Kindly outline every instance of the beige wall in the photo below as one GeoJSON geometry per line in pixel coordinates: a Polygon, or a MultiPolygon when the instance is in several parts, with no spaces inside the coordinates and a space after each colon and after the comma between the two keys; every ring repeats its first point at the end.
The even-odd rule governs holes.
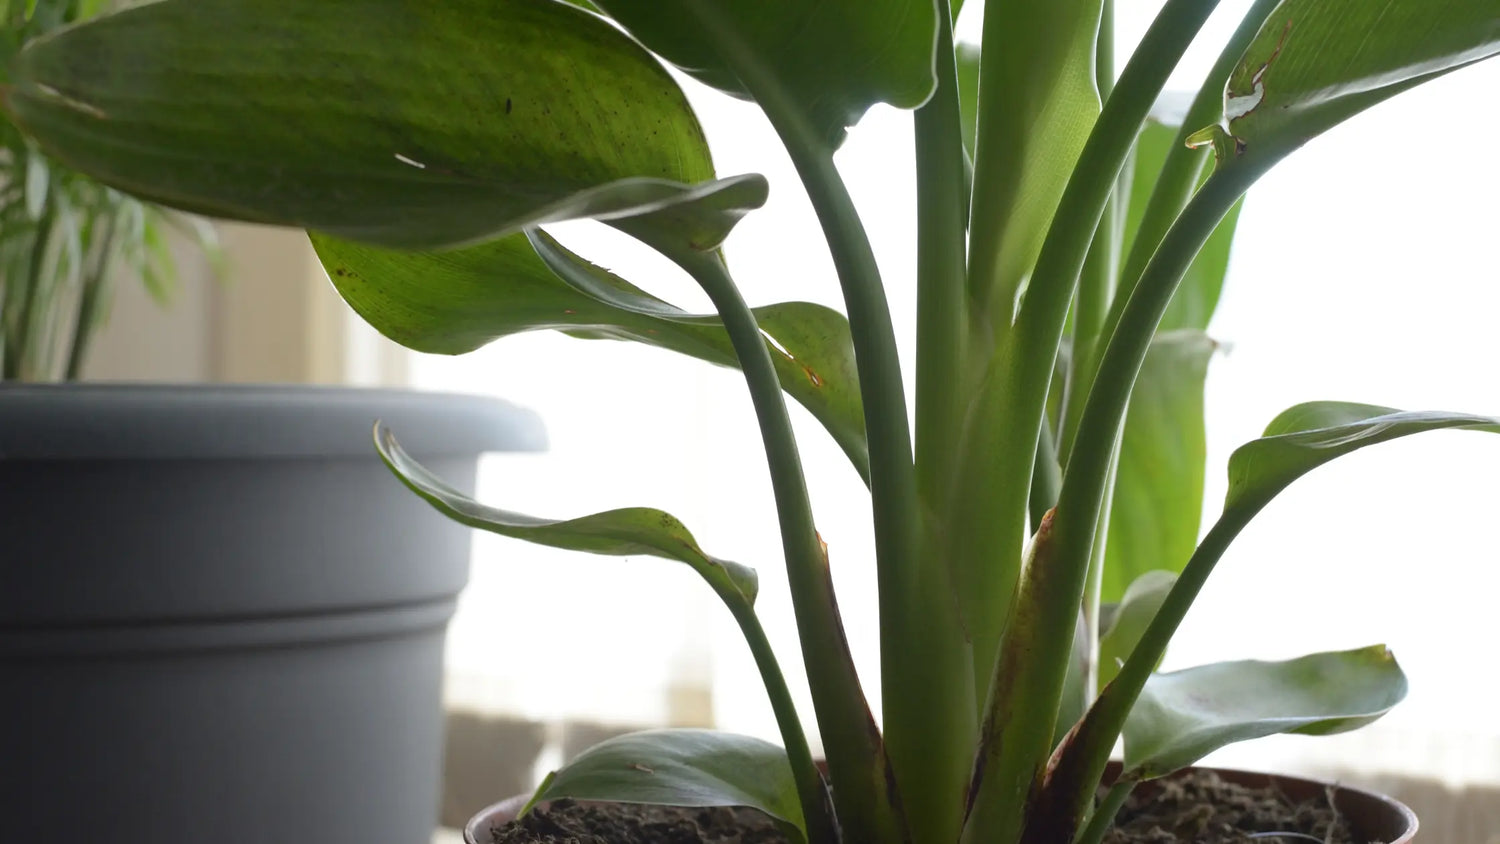
{"type": "Polygon", "coordinates": [[[219,225],[226,259],[226,277],[215,281],[205,259],[188,245],[177,245],[181,280],[173,303],[165,309],[152,300],[135,279],[122,279],[116,289],[109,322],[97,338],[84,375],[88,380],[398,384],[404,382],[404,353],[356,319],[328,282],[305,236],[297,231],[239,224],[219,225]]]}

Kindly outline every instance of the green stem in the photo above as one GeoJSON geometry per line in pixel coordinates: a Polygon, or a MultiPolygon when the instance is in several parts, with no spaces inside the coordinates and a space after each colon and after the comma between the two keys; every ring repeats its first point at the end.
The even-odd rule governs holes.
{"type": "MultiPolygon", "coordinates": [[[[1208,156],[1207,150],[1187,147],[1186,140],[1191,133],[1220,119],[1222,112],[1224,83],[1265,20],[1281,0],[1257,0],[1223,49],[1201,86],[1180,127],[1156,180],[1118,280],[1116,292],[1100,334],[1106,338],[1114,332],[1130,294],[1165,234],[1189,200],[1197,185],[1208,156]]],[[[1095,343],[1078,361],[1069,383],[1074,395],[1087,396],[1096,376],[1101,348],[1095,343]]],[[[1081,401],[1070,406],[1063,439],[1071,446],[1083,408],[1081,401]]]]}
{"type": "Polygon", "coordinates": [[[1127,256],[1121,278],[1121,288],[1106,323],[1105,336],[1112,332],[1128,297],[1163,238],[1191,197],[1208,157],[1207,150],[1188,148],[1185,140],[1192,133],[1221,119],[1225,83],[1265,21],[1282,0],[1256,0],[1219,55],[1190,106],[1156,181],[1127,256]]]}
{"type": "Polygon", "coordinates": [[[967,330],[966,260],[967,192],[952,34],[945,15],[941,15],[938,48],[938,86],[932,99],[914,114],[917,190],[917,301],[916,470],[922,499],[931,508],[945,501],[956,455],[952,444],[961,426],[962,395],[954,385],[962,370],[967,330]]]}
{"type": "MultiPolygon", "coordinates": [[[[747,382],[764,441],[775,496],[791,594],[811,693],[825,747],[838,818],[849,841],[900,842],[901,828],[890,793],[883,747],[856,673],[839,616],[825,547],[816,531],[799,453],[781,387],[761,330],[717,254],[699,252],[662,239],[633,221],[619,221],[614,224],[667,255],[699,282],[720,315],[747,382]]],[[[804,812],[816,812],[816,806],[804,806],[804,812]]]]}
{"type": "MultiPolygon", "coordinates": [[[[714,4],[688,1],[678,4],[717,46],[719,53],[763,109],[787,149],[821,223],[836,268],[851,328],[870,452],[870,480],[877,562],[883,670],[908,680],[897,695],[927,702],[934,691],[910,681],[930,670],[933,655],[922,650],[933,619],[952,612],[940,589],[918,594],[918,585],[934,580],[919,568],[920,510],[904,387],[890,312],[874,254],[856,210],[835,164],[826,137],[808,121],[797,101],[781,82],[773,68],[754,52],[714,4]]],[[[845,800],[830,747],[830,771],[834,778],[835,799],[842,816],[845,800]]],[[[827,722],[820,711],[819,722],[825,733],[847,728],[827,722]]],[[[865,806],[864,812],[894,813],[894,807],[865,806]]],[[[886,706],[902,709],[901,700],[886,699],[886,706]]],[[[880,835],[892,834],[889,826],[882,825],[880,835]]]]}
{"type": "Polygon", "coordinates": [[[1076,840],[1075,844],[1100,844],[1133,789],[1136,782],[1122,778],[1112,786],[1101,803],[1094,812],[1089,822],[1076,840]]]}
{"type": "Polygon", "coordinates": [[[1104,492],[1095,532],[1095,541],[1090,556],[1089,568],[1081,609],[1084,620],[1084,631],[1087,638],[1083,652],[1086,660],[1084,683],[1083,712],[1092,703],[1098,693],[1101,596],[1104,569],[1108,547],[1108,531],[1119,458],[1121,435],[1117,435],[1104,487],[1104,492]]]}
{"type": "MultiPolygon", "coordinates": [[[[1056,562],[1067,571],[1087,567],[1118,433],[1136,379],[1156,329],[1185,271],[1224,215],[1265,168],[1257,166],[1223,167],[1197,194],[1164,239],[1125,308],[1119,326],[1108,341],[1096,381],[1085,408],[1076,445],[1065,475],[1054,528],[1057,536],[1056,562]]],[[[1066,824],[1080,816],[1093,784],[1103,772],[1116,732],[1111,732],[1115,715],[1123,727],[1123,712],[1097,716],[1097,704],[1084,721],[1091,736],[1075,736],[1066,755],[1077,756],[1067,765],[1057,764],[1048,779],[1049,801],[1060,801],[1061,820],[1053,821],[1054,809],[1039,812],[1045,821],[1066,824]],[[1100,717],[1112,719],[1102,727],[1088,724],[1100,717]]],[[[1054,609],[1075,606],[1062,591],[1038,591],[1033,598],[1040,606],[1054,609]]],[[[1099,699],[1117,699],[1129,682],[1122,672],[1099,699]]],[[[1051,841],[1060,830],[1054,825],[1031,840],[1051,841]]],[[[1138,688],[1122,708],[1127,712],[1138,688]]]]}
{"type": "Polygon", "coordinates": [[[977,730],[970,654],[958,616],[946,557],[938,550],[946,533],[956,440],[961,429],[962,391],[959,387],[967,339],[966,240],[968,194],[951,26],[946,3],[941,3],[937,51],[938,86],[932,98],[914,116],[917,189],[917,352],[915,468],[923,515],[925,549],[912,576],[917,578],[898,594],[915,611],[901,636],[883,641],[885,663],[882,671],[885,736],[914,844],[953,844],[961,829],[964,792],[977,730]]]}
{"type": "Polygon", "coordinates": [[[31,344],[41,298],[40,291],[56,214],[52,191],[56,186],[50,186],[38,219],[27,265],[27,276],[22,282],[22,293],[19,300],[18,319],[13,326],[13,331],[6,334],[7,347],[3,363],[3,380],[19,380],[28,374],[26,365],[30,358],[31,344]]]}
{"type": "MultiPolygon", "coordinates": [[[[1024,522],[1029,477],[1064,324],[1086,254],[1118,176],[1141,125],[1179,59],[1216,6],[1218,0],[1169,0],[1141,42],[1093,129],[1068,184],[1042,248],[1030,286],[1002,359],[1003,387],[995,392],[991,418],[1005,418],[1009,424],[1000,426],[994,453],[1023,477],[993,474],[982,498],[1003,507],[991,519],[1003,531],[1024,522]]],[[[1018,597],[1009,603],[1018,609],[1004,631],[994,662],[980,758],[977,798],[965,830],[966,841],[1011,842],[1019,837],[1024,805],[1049,752],[1084,587],[1098,506],[1067,516],[1077,527],[1055,524],[1052,533],[1065,538],[1070,530],[1087,535],[1081,555],[1068,546],[1058,560],[1043,544],[1046,522],[1034,543],[1035,561],[1025,569],[1018,597]]],[[[1070,458],[1056,516],[1062,520],[1074,465],[1070,458]]],[[[1011,538],[1001,533],[996,549],[1008,549],[1011,538]]]]}
{"type": "Polygon", "coordinates": [[[1061,483],[1061,468],[1058,460],[1055,440],[1050,426],[1045,424],[1041,427],[1032,477],[1028,503],[1031,531],[1036,532],[1046,514],[1056,505],[1061,483]]]}
{"type": "Polygon", "coordinates": [[[1068,364],[1068,375],[1061,408],[1057,451],[1060,463],[1065,464],[1071,450],[1083,404],[1091,384],[1088,378],[1118,281],[1118,236],[1117,217],[1119,206],[1118,193],[1110,201],[1087,254],[1081,277],[1073,323],[1073,348],[1068,364]]]}
{"type": "Polygon", "coordinates": [[[1109,99],[1115,83],[1115,0],[1103,0],[1099,30],[1096,42],[1095,69],[1096,82],[1101,101],[1109,99]]]}
{"type": "Polygon", "coordinates": [[[73,381],[80,377],[90,343],[97,328],[103,305],[107,276],[115,257],[115,241],[118,224],[114,214],[109,214],[97,223],[104,228],[96,247],[93,265],[84,276],[64,378],[73,381]]]}
{"type": "Polygon", "coordinates": [[[789,689],[769,641],[750,603],[741,596],[737,601],[725,598],[751,651],[765,687],[779,728],[797,786],[810,844],[836,844],[839,840],[826,786],[815,764],[789,689]]]}

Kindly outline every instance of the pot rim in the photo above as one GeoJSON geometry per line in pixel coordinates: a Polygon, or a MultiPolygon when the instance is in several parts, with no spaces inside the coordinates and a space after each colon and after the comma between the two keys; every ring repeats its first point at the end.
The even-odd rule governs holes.
{"type": "MultiPolygon", "coordinates": [[[[1403,803],[1390,796],[1355,786],[1314,778],[1208,766],[1204,767],[1193,766],[1170,776],[1176,776],[1186,771],[1199,770],[1211,771],[1233,781],[1255,783],[1298,783],[1320,789],[1335,788],[1338,795],[1347,795],[1365,805],[1382,807],[1383,811],[1400,818],[1406,827],[1404,832],[1396,838],[1383,844],[1410,844],[1415,838],[1419,825],[1417,815],[1403,803]]],[[[489,844],[481,835],[514,818],[529,799],[529,795],[517,795],[488,806],[472,817],[463,830],[465,844],[489,844]]],[[[1112,762],[1106,778],[1112,778],[1119,770],[1119,762],[1112,762]]]]}
{"type": "Polygon", "coordinates": [[[539,416],[527,409],[493,397],[412,390],[298,385],[148,384],[144,383],[28,384],[0,382],[0,460],[199,459],[372,457],[371,432],[375,420],[383,420],[400,437],[407,452],[424,457],[476,455],[488,451],[543,451],[547,440],[539,416]]]}

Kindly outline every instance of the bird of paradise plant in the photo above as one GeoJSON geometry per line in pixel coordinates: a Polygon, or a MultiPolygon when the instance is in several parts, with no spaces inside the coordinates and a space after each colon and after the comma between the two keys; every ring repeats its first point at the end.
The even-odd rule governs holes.
{"type": "Polygon", "coordinates": [[[1116,79],[1110,0],[988,0],[979,45],[954,44],[960,0],[444,0],[167,0],[99,19],[31,45],[12,62],[3,98],[12,117],[51,154],[122,190],[199,213],[305,228],[345,300],[386,335],[416,349],[457,354],[517,331],[546,329],[650,344],[743,370],[767,454],[801,648],[827,766],[820,772],[755,610],[755,572],[705,552],[675,517],[640,507],[554,521],[490,508],[462,496],[404,454],[389,430],[376,431],[381,454],[406,484],[455,520],[511,537],[594,553],[661,556],[692,566],[721,598],[746,635],[778,720],[783,746],[707,731],[655,731],[605,742],[554,774],[536,796],[761,807],[807,842],[1096,842],[1134,784],[1177,770],[1226,743],[1278,732],[1333,733],[1376,719],[1405,694],[1405,678],[1383,646],[1276,663],[1241,662],[1156,674],[1168,641],[1229,542],[1288,483],[1339,455],[1421,430],[1496,427],[1494,418],[1319,401],[1291,408],[1231,457],[1224,512],[1199,542],[1201,383],[1210,344],[1202,333],[1217,298],[1238,200],[1260,176],[1315,135],[1394,94],[1500,52],[1500,4],[1493,0],[1255,0],[1185,111],[1154,110],[1171,71],[1217,5],[1216,0],[1168,0],[1116,79]],[[801,302],[748,307],[720,248],[739,219],[763,203],[769,185],[757,174],[717,178],[702,129],[667,64],[722,92],[757,102],[783,141],[822,224],[848,315],[801,302]],[[868,239],[832,158],[847,130],[875,102],[914,110],[918,313],[915,399],[907,404],[884,287],[868,239]],[[849,658],[784,396],[809,408],[867,482],[873,505],[884,706],[878,729],[849,658]],[[704,288],[716,313],[690,315],[563,247],[543,227],[574,217],[599,219],[669,257],[704,288]],[[1124,736],[1123,772],[1096,806],[1110,750],[1124,736]]]}

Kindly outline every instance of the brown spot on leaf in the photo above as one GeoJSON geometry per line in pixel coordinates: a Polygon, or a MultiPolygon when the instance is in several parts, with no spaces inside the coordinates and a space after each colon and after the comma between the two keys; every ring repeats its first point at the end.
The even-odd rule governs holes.
{"type": "Polygon", "coordinates": [[[822,379],[815,370],[808,366],[804,365],[803,370],[811,384],[815,387],[821,387],[824,383],[822,379]]]}

